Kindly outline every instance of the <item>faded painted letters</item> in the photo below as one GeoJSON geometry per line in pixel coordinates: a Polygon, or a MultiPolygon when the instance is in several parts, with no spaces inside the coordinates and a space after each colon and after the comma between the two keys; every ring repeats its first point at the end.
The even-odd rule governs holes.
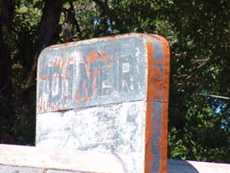
{"type": "Polygon", "coordinates": [[[128,41],[121,40],[104,42],[99,42],[90,46],[86,45],[81,45],[63,48],[49,49],[42,54],[39,63],[38,83],[37,112],[47,112],[51,111],[64,110],[81,107],[85,107],[113,103],[118,103],[130,100],[140,100],[144,98],[145,85],[143,76],[145,76],[145,58],[143,58],[144,54],[145,54],[142,40],[135,38],[129,38],[128,41]]]}

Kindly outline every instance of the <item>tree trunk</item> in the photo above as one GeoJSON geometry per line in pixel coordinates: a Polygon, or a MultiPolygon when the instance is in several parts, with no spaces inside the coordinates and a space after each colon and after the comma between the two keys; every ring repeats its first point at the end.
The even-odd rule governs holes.
{"type": "Polygon", "coordinates": [[[38,39],[36,43],[35,42],[35,47],[33,55],[34,56],[30,58],[33,58],[32,67],[29,74],[27,78],[26,87],[26,88],[30,88],[33,82],[35,77],[37,64],[37,60],[38,56],[42,49],[56,42],[59,37],[59,33],[61,32],[61,27],[59,27],[59,22],[62,10],[63,2],[64,4],[63,0],[55,0],[57,1],[50,0],[46,0],[45,3],[43,10],[42,16],[38,32],[38,39]]]}
{"type": "Polygon", "coordinates": [[[14,12],[14,0],[1,0],[0,5],[0,110],[1,114],[0,115],[0,142],[8,143],[12,143],[14,142],[13,131],[13,127],[15,119],[12,103],[12,92],[11,71],[11,62],[9,46],[6,41],[9,39],[11,25],[12,23],[14,12]]]}
{"type": "Polygon", "coordinates": [[[55,0],[57,1],[50,0],[46,0],[45,2],[45,6],[44,6],[42,18],[40,24],[38,41],[36,49],[36,52],[39,54],[42,49],[51,44],[55,43],[55,42],[57,39],[61,30],[61,29],[59,26],[59,21],[62,9],[63,4],[63,0],[55,0]]]}

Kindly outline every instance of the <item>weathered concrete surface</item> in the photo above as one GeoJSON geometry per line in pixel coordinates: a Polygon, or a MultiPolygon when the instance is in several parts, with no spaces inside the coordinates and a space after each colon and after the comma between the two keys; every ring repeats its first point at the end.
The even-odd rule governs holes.
{"type": "MultiPolygon", "coordinates": [[[[105,154],[93,152],[79,152],[67,150],[67,151],[62,150],[56,151],[48,150],[44,150],[38,149],[34,147],[18,146],[8,145],[0,145],[0,173],[124,173],[122,167],[114,156],[109,154],[105,154]]],[[[169,173],[230,173],[230,164],[221,164],[204,162],[186,161],[181,161],[169,160],[169,173]]]]}
{"type": "Polygon", "coordinates": [[[37,135],[37,147],[48,148],[65,148],[83,151],[96,151],[104,153],[111,152],[124,166],[124,172],[140,173],[144,168],[143,162],[144,160],[144,149],[145,145],[144,140],[145,128],[145,102],[141,101],[136,102],[129,102],[120,104],[103,106],[84,109],[77,111],[72,110],[70,111],[54,113],[45,113],[37,115],[37,123],[40,124],[37,135]],[[123,115],[118,118],[117,115],[123,115]],[[52,122],[52,126],[50,126],[50,122],[52,122]]]}
{"type": "Polygon", "coordinates": [[[61,148],[66,148],[83,151],[97,151],[111,154],[116,157],[122,163],[124,172],[129,173],[167,173],[167,144],[168,102],[169,66],[169,49],[167,41],[160,36],[143,34],[128,34],[120,36],[102,38],[61,45],[53,46],[46,49],[41,53],[38,63],[37,88],[37,124],[36,147],[61,148]]]}
{"type": "Polygon", "coordinates": [[[38,149],[35,147],[18,146],[10,145],[0,145],[0,173],[7,173],[3,171],[9,170],[10,173],[16,173],[18,170],[21,173],[28,173],[28,171],[36,171],[31,173],[45,173],[44,171],[50,172],[57,170],[61,173],[67,171],[77,173],[124,173],[122,167],[116,157],[110,154],[106,154],[95,152],[86,152],[74,151],[66,149],[57,151],[58,150],[46,149],[48,150],[42,149],[38,149]],[[42,170],[44,172],[39,172],[42,170]]]}

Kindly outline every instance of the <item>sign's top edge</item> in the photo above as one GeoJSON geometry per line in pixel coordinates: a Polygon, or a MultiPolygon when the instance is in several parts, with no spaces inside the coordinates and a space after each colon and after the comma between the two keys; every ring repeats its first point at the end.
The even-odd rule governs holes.
{"type": "Polygon", "coordinates": [[[64,43],[56,44],[47,47],[41,52],[45,52],[47,49],[47,51],[51,49],[51,50],[55,49],[71,47],[74,46],[85,45],[97,42],[98,41],[110,41],[119,39],[124,38],[134,37],[146,39],[156,38],[156,39],[160,38],[164,38],[162,36],[154,34],[142,33],[135,33],[136,32],[132,33],[122,34],[106,36],[102,37],[98,37],[89,39],[76,41],[64,43]]]}
{"type": "Polygon", "coordinates": [[[112,35],[99,37],[93,38],[82,40],[76,41],[65,43],[57,44],[49,46],[48,48],[54,48],[67,47],[71,46],[70,47],[75,45],[82,44],[88,44],[93,43],[99,41],[108,41],[116,39],[124,38],[129,37],[140,37],[149,36],[152,34],[138,33],[128,33],[126,34],[112,35]]]}

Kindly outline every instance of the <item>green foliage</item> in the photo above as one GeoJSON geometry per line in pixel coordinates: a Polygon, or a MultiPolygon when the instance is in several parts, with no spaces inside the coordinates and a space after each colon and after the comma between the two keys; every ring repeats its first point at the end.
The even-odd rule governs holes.
{"type": "MultiPolygon", "coordinates": [[[[77,40],[112,34],[118,34],[130,32],[141,32],[156,33],[164,36],[170,41],[171,53],[171,75],[170,98],[170,123],[169,121],[170,132],[169,139],[170,157],[174,158],[216,161],[230,161],[230,119],[229,102],[220,102],[226,106],[221,112],[217,113],[208,95],[216,94],[214,95],[230,96],[230,56],[230,0],[211,1],[195,0],[188,1],[168,0],[64,0],[63,11],[59,23],[60,27],[66,24],[70,25],[70,30],[73,31],[72,40],[77,40]],[[80,31],[76,29],[76,23],[67,20],[64,14],[64,9],[69,9],[72,3],[74,7],[74,17],[79,25],[80,31]]],[[[14,106],[16,117],[14,128],[14,133],[17,143],[32,144],[33,140],[35,119],[35,80],[28,87],[28,77],[31,71],[33,65],[36,47],[35,43],[38,39],[39,24],[43,13],[44,2],[41,0],[16,0],[15,11],[15,16],[13,22],[13,32],[9,35],[5,36],[11,51],[12,67],[12,75],[14,106]]],[[[59,43],[65,41],[63,29],[59,33],[59,38],[54,42],[59,43]]]]}

